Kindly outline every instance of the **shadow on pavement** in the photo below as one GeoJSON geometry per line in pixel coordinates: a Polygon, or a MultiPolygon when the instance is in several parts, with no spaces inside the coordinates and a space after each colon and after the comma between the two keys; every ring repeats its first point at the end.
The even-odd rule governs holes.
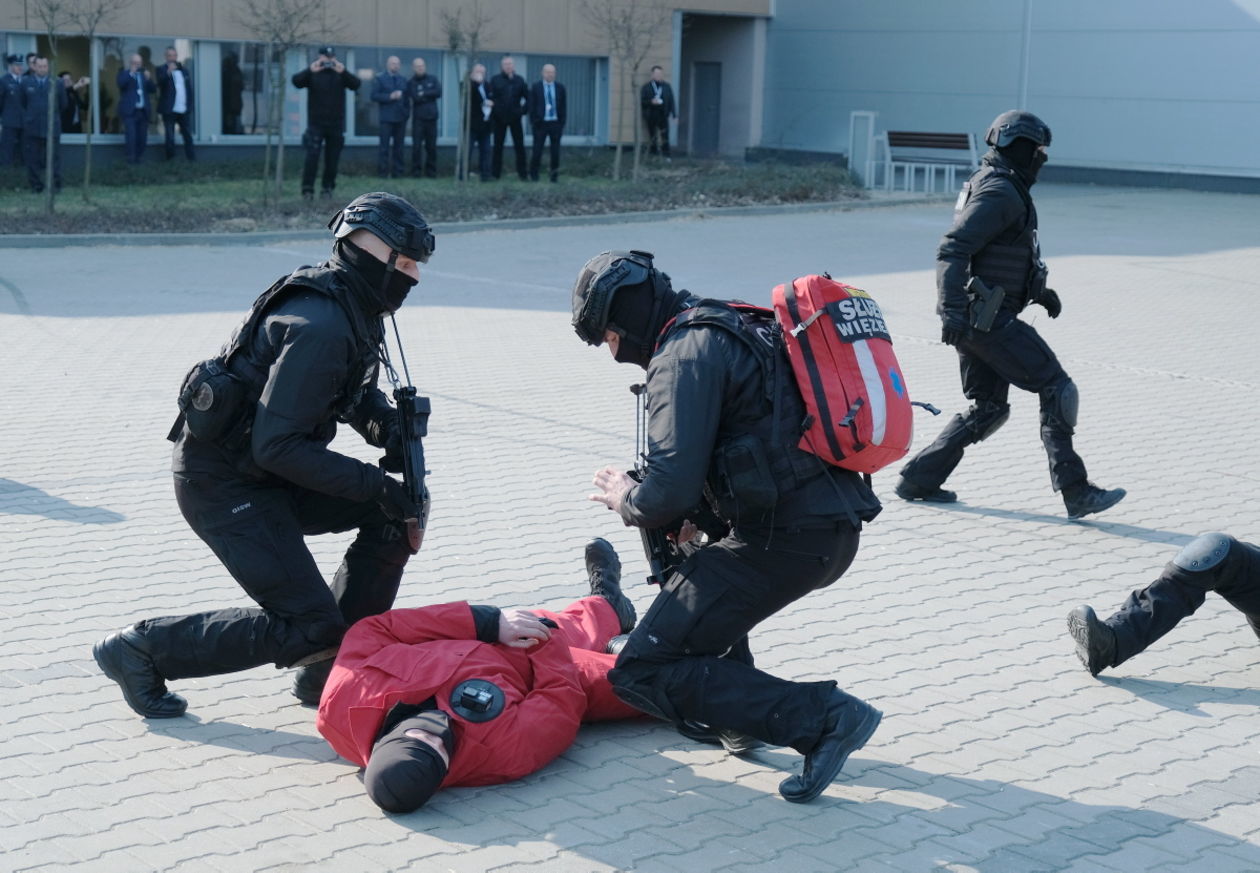
{"type": "Polygon", "coordinates": [[[1070,526],[1086,526],[1110,535],[1181,547],[1194,540],[1197,534],[1191,535],[1165,530],[1087,518],[1074,520],[1061,516],[981,506],[974,506],[963,503],[945,504],[919,504],[924,507],[943,511],[1022,521],[1070,526]]]}
{"type": "Polygon", "coordinates": [[[224,720],[203,721],[191,713],[175,719],[147,720],[148,732],[192,743],[206,744],[263,755],[325,763],[341,761],[329,745],[320,737],[280,730],[251,726],[224,720]]]}
{"type": "Polygon", "coordinates": [[[127,520],[124,515],[102,507],[81,506],[63,498],[51,495],[33,486],[7,479],[0,479],[0,515],[36,515],[59,521],[66,521],[84,524],[114,524],[127,520]]]}
{"type": "Polygon", "coordinates": [[[1204,712],[1199,705],[1205,703],[1221,703],[1255,707],[1260,707],[1260,689],[1172,682],[1158,680],[1108,676],[1098,676],[1098,681],[1169,709],[1200,717],[1208,717],[1209,713],[1204,712]]]}

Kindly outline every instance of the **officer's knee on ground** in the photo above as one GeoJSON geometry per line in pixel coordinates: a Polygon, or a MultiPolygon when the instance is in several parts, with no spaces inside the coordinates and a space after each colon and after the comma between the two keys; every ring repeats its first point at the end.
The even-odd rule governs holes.
{"type": "Polygon", "coordinates": [[[990,401],[978,401],[972,405],[966,416],[965,422],[973,443],[978,443],[988,438],[1007,422],[1010,415],[1010,408],[1009,404],[990,401]]]}
{"type": "Polygon", "coordinates": [[[1043,425],[1056,426],[1070,434],[1074,432],[1078,417],[1079,405],[1079,392],[1074,382],[1064,375],[1063,379],[1043,389],[1039,393],[1041,412],[1041,421],[1043,425]]]}

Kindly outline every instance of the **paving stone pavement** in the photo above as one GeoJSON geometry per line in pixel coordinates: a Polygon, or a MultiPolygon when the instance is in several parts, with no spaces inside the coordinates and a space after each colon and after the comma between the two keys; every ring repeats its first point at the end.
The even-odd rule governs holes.
{"type": "MultiPolygon", "coordinates": [[[[1260,871],[1260,646],[1239,615],[1216,597],[1146,653],[1095,680],[1079,667],[1064,629],[1067,610],[1084,601],[1107,613],[1197,533],[1219,529],[1260,539],[1260,350],[1260,200],[1249,196],[1047,185],[1037,191],[1046,254],[1065,312],[1053,323],[1037,308],[1029,313],[1082,389],[1079,447],[1097,483],[1129,488],[1129,499],[1095,520],[1070,524],[1048,483],[1034,396],[1016,393],[1007,427],[970,452],[951,482],[963,499],[955,508],[909,505],[893,498],[890,473],[875,482],[886,503],[847,576],[768,621],[753,636],[761,665],[796,680],[832,678],[887,712],[882,727],[831,788],[809,806],[783,803],[775,787],[800,757],[778,748],[737,760],[648,721],[589,726],[557,762],[515,785],[445,791],[416,815],[386,817],[367,800],[355,768],[336,758],[288,692],[289,674],[268,668],[177,683],[191,704],[186,718],[146,722],[134,716],[91,661],[90,645],[107,632],[146,616],[241,604],[245,597],[179,517],[170,486],[166,434],[183,370],[216,349],[254,296],[285,270],[322,257],[324,245],[10,249],[0,255],[0,371],[6,404],[0,423],[0,589],[4,592],[0,638],[0,870],[91,871],[794,871],[1260,871]]],[[[602,248],[649,248],[681,287],[764,302],[773,283],[823,269],[870,290],[885,308],[913,395],[951,414],[963,407],[953,352],[937,342],[932,258],[950,203],[859,210],[448,234],[399,320],[416,380],[434,400],[429,455],[436,508],[424,549],[406,570],[399,606],[463,599],[506,606],[561,605],[584,591],[581,545],[592,535],[607,536],[623,554],[630,593],[642,612],[652,599],[636,534],[585,498],[596,465],[632,457],[634,371],[581,344],[568,326],[568,288],[582,261],[602,248]]],[[[349,537],[315,539],[316,556],[331,573],[349,537]]],[[[924,415],[918,421],[920,445],[944,423],[924,415]]],[[[338,448],[371,459],[352,439],[338,448]]]]}

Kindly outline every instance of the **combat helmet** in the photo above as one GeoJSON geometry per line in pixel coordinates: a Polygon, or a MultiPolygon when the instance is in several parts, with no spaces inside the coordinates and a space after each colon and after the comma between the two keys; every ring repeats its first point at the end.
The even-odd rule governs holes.
{"type": "Polygon", "coordinates": [[[405,199],[385,192],[373,192],[358,196],[329,220],[328,227],[333,231],[335,239],[340,240],[360,229],[367,230],[382,240],[394,251],[420,263],[427,263],[435,248],[434,234],[421,213],[405,199]]]}
{"type": "Polygon", "coordinates": [[[1051,143],[1051,130],[1040,118],[1030,112],[1015,110],[1011,110],[1002,113],[994,119],[985,136],[985,143],[996,148],[1003,148],[1020,138],[1028,139],[1038,146],[1048,147],[1051,143]]]}

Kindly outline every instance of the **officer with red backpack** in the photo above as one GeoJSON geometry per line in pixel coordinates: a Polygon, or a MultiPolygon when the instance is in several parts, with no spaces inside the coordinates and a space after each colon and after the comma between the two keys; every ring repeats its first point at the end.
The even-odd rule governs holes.
{"type": "Polygon", "coordinates": [[[958,197],[953,225],[941,241],[937,255],[938,314],[942,321],[942,341],[955,347],[959,356],[963,393],[973,403],[966,413],[954,417],[933,443],[918,453],[902,470],[896,492],[903,500],[954,503],[957,494],[941,487],[962,459],[965,448],[992,436],[1009,418],[1008,392],[1011,386],[1039,394],[1041,435],[1049,461],[1053,489],[1062,494],[1069,519],[1109,509],[1127,494],[1123,489],[1104,490],[1088,482],[1084,463],[1071,444],[1079,405],[1077,388],[1037,330],[1016,317],[1032,302],[1043,306],[1051,318],[1057,318],[1063,305],[1055,291],[1046,286],[1047,271],[1039,250],[1037,217],[1030,193],[1051,141],[1050,128],[1034,114],[1010,110],[996,117],[985,138],[991,148],[958,197]]]}
{"type": "Polygon", "coordinates": [[[748,751],[761,741],[794,748],[805,756],[802,774],[784,779],[779,792],[790,802],[810,801],[830,784],[851,752],[863,746],[879,724],[881,712],[837,688],[835,681],[791,682],[756,669],[746,636],[757,624],[809,592],[830,585],[846,571],[856,554],[861,526],[880,512],[879,501],[859,474],[827,464],[797,446],[805,410],[777,329],[753,313],[677,290],[645,251],[599,253],[583,267],[573,289],[573,325],[580,338],[593,347],[606,343],[615,360],[646,369],[647,446],[641,482],[610,466],[596,472],[593,499],[619,514],[626,524],[644,528],[675,527],[705,498],[728,527],[715,540],[693,550],[667,578],[651,608],[628,639],[610,676],[615,692],[630,705],[674,723],[686,734],[700,724],[732,752],[748,751]]]}

